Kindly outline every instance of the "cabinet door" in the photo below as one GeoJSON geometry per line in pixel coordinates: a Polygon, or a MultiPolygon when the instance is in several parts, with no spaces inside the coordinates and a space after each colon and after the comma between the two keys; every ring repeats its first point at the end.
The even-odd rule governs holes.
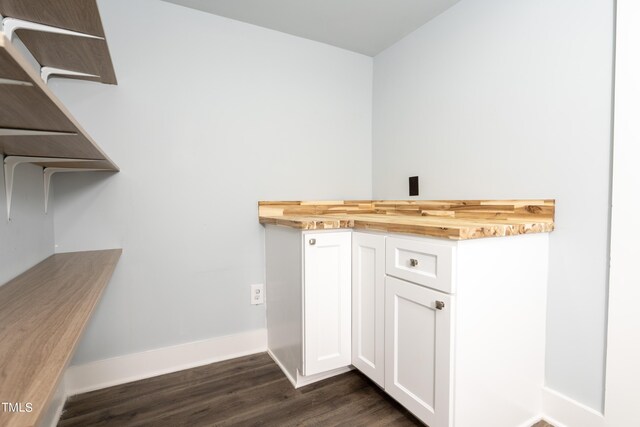
{"type": "Polygon", "coordinates": [[[352,364],[367,376],[379,385],[384,388],[384,300],[385,260],[385,236],[373,234],[354,232],[352,236],[352,356],[352,364]]]}
{"type": "Polygon", "coordinates": [[[303,233],[304,245],[304,329],[303,375],[311,375],[347,366],[351,363],[351,232],[337,232],[335,233],[303,233]]]}
{"type": "Polygon", "coordinates": [[[452,335],[451,320],[453,298],[446,294],[390,277],[386,277],[385,296],[385,323],[386,327],[385,346],[385,390],[420,419],[431,427],[444,427],[449,425],[450,416],[451,352],[452,335]],[[438,310],[439,303],[445,304],[438,310]]]}

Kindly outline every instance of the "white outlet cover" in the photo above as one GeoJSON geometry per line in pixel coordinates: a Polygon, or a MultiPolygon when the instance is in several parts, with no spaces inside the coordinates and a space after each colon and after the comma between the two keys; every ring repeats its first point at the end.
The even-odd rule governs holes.
{"type": "Polygon", "coordinates": [[[263,304],[264,302],[264,285],[262,284],[252,284],[251,286],[250,284],[251,292],[251,303],[252,305],[256,305],[263,304]]]}

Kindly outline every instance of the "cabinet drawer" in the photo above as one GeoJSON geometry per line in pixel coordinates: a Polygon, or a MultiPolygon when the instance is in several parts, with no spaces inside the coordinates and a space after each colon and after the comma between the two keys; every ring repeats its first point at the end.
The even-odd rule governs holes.
{"type": "Polygon", "coordinates": [[[453,246],[442,245],[426,241],[389,237],[386,241],[386,274],[448,293],[453,293],[453,246]]]}

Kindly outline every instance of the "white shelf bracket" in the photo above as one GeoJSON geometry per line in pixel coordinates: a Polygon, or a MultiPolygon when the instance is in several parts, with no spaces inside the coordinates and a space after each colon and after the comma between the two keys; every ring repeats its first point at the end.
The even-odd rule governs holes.
{"type": "Polygon", "coordinates": [[[41,69],[41,77],[44,82],[47,83],[49,78],[53,75],[67,76],[72,77],[93,77],[98,78],[101,76],[96,75],[67,70],[65,69],[58,68],[46,66],[42,66],[41,69]]]}
{"type": "Polygon", "coordinates": [[[30,30],[34,31],[54,33],[95,39],[104,40],[104,37],[101,37],[88,34],[42,24],[36,23],[15,18],[7,17],[2,20],[2,29],[8,39],[12,40],[15,31],[22,29],[30,30]]]}
{"type": "Polygon", "coordinates": [[[41,163],[45,162],[50,163],[81,162],[90,162],[95,160],[61,158],[36,157],[16,156],[9,156],[4,158],[3,164],[4,168],[5,186],[7,210],[7,220],[11,221],[11,208],[14,179],[14,173],[17,166],[24,163],[41,163]]]}
{"type": "Polygon", "coordinates": [[[66,168],[52,167],[48,167],[43,169],[44,185],[44,191],[45,213],[46,215],[48,212],[48,207],[50,188],[51,178],[55,173],[62,172],[82,172],[99,171],[103,171],[107,172],[112,170],[107,169],[93,168],[66,168]]]}

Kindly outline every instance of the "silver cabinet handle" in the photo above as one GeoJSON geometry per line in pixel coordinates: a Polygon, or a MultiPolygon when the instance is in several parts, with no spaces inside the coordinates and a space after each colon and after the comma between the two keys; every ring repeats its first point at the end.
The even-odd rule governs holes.
{"type": "Polygon", "coordinates": [[[413,258],[409,260],[410,265],[411,267],[415,267],[418,266],[418,260],[413,258]]]}
{"type": "Polygon", "coordinates": [[[315,245],[316,243],[316,239],[310,239],[309,242],[310,245],[315,245]]]}
{"type": "Polygon", "coordinates": [[[442,301],[436,301],[435,303],[435,307],[437,310],[441,310],[445,307],[445,303],[442,301]]]}

